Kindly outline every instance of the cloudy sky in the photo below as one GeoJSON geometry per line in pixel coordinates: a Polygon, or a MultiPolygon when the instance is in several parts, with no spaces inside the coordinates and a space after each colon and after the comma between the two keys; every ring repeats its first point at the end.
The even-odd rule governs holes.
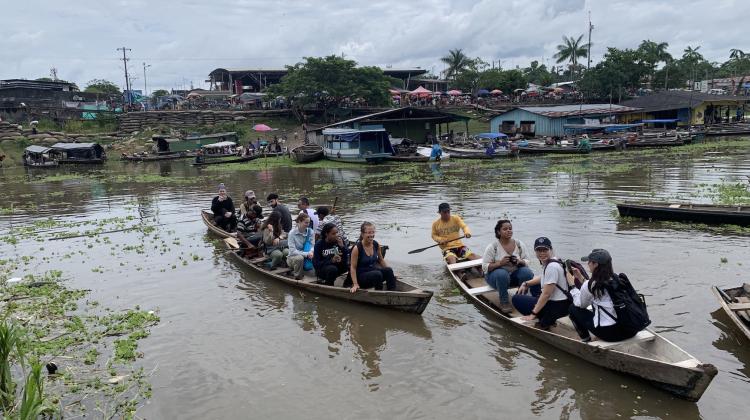
{"type": "Polygon", "coordinates": [[[730,47],[750,51],[747,29],[750,0],[483,0],[367,0],[266,1],[252,0],[2,0],[3,25],[0,34],[0,79],[46,77],[55,66],[59,78],[77,82],[82,89],[89,79],[103,78],[124,86],[120,47],[131,47],[129,68],[135,75],[134,88],[143,88],[143,62],[151,65],[147,74],[149,91],[158,88],[206,87],[207,73],[216,68],[277,68],[300,61],[302,57],[342,54],[366,65],[425,68],[437,73],[444,69],[439,60],[451,48],[461,48],[470,55],[501,63],[504,68],[527,65],[530,59],[552,64],[551,58],[562,35],[585,34],[589,10],[594,24],[592,58],[598,62],[607,46],[634,47],[643,39],[669,42],[672,55],[681,55],[685,45],[701,46],[700,52],[713,61],[726,61],[730,47]]]}

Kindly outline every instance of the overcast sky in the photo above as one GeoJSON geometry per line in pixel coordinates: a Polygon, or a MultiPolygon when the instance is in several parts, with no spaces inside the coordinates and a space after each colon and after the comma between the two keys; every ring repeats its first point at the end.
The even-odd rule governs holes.
{"type": "Polygon", "coordinates": [[[149,91],[158,88],[205,87],[208,73],[215,68],[278,68],[301,61],[302,57],[342,54],[363,64],[401,68],[418,66],[438,73],[444,69],[439,60],[451,48],[462,48],[469,56],[479,56],[488,62],[500,60],[503,68],[527,65],[533,59],[549,64],[562,35],[578,35],[586,33],[589,9],[594,23],[592,58],[600,60],[607,46],[636,47],[642,39],[668,42],[671,54],[679,56],[686,45],[697,46],[710,61],[726,61],[731,47],[750,52],[747,30],[750,0],[496,0],[474,1],[444,0],[367,0],[266,1],[252,0],[26,0],[20,1],[2,0],[2,29],[0,37],[0,79],[49,77],[51,67],[57,68],[59,78],[76,82],[82,89],[90,78],[104,78],[124,86],[123,65],[118,47],[131,47],[129,69],[137,79],[133,83],[134,88],[143,89],[143,61],[151,65],[147,72],[149,91]]]}

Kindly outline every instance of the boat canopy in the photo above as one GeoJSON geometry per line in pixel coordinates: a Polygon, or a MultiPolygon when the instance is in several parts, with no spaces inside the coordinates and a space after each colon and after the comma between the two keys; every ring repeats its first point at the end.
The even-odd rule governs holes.
{"type": "Polygon", "coordinates": [[[57,143],[51,146],[52,149],[63,150],[76,150],[83,149],[102,148],[96,143],[57,143]]]}
{"type": "Polygon", "coordinates": [[[33,145],[26,148],[25,147],[25,151],[29,153],[40,154],[41,154],[47,153],[53,149],[50,148],[41,146],[33,145]]]}
{"type": "Polygon", "coordinates": [[[368,133],[382,133],[387,134],[385,128],[377,128],[361,130],[353,129],[342,129],[332,128],[330,129],[324,129],[322,132],[323,135],[327,135],[336,136],[338,141],[342,141],[351,142],[359,139],[361,134],[368,133]]]}
{"type": "Polygon", "coordinates": [[[509,137],[506,134],[502,133],[481,133],[476,135],[477,138],[484,139],[492,139],[505,138],[509,137]]]}
{"type": "Polygon", "coordinates": [[[217,148],[232,147],[236,146],[236,142],[224,141],[210,144],[208,144],[201,147],[205,148],[217,148]]]}
{"type": "Polygon", "coordinates": [[[563,128],[567,131],[578,132],[597,131],[614,132],[627,130],[629,129],[641,127],[644,124],[640,123],[634,124],[565,124],[563,128]]]}

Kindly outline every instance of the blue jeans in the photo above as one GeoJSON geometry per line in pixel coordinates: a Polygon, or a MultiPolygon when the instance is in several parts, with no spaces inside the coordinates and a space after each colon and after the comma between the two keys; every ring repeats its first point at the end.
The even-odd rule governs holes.
{"type": "MultiPolygon", "coordinates": [[[[485,277],[487,284],[499,291],[500,303],[510,303],[508,292],[508,287],[518,287],[522,282],[530,280],[534,277],[532,270],[527,267],[523,266],[510,273],[506,270],[502,268],[498,268],[487,274],[485,277]]],[[[541,293],[541,285],[536,285],[529,288],[533,296],[539,296],[541,293]]]]}

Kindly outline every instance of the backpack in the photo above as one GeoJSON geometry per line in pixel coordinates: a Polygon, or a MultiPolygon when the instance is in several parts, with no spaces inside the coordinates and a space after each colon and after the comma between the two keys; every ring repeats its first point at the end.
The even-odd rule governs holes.
{"type": "Polygon", "coordinates": [[[617,324],[626,329],[632,332],[638,332],[646,328],[651,322],[648,315],[644,296],[636,292],[628,278],[625,274],[621,273],[615,278],[605,287],[613,303],[616,313],[616,317],[611,314],[606,310],[600,307],[599,309],[603,311],[612,318],[617,320],[617,324]]]}
{"type": "MultiPolygon", "coordinates": [[[[549,264],[553,263],[557,263],[561,265],[564,273],[569,269],[566,265],[566,262],[560,259],[550,259],[547,264],[544,268],[543,273],[546,272],[546,268],[549,264]]],[[[568,290],[564,289],[555,283],[556,288],[560,290],[566,297],[569,303],[573,303],[573,298],[570,292],[570,287],[568,284],[568,290]]]]}

